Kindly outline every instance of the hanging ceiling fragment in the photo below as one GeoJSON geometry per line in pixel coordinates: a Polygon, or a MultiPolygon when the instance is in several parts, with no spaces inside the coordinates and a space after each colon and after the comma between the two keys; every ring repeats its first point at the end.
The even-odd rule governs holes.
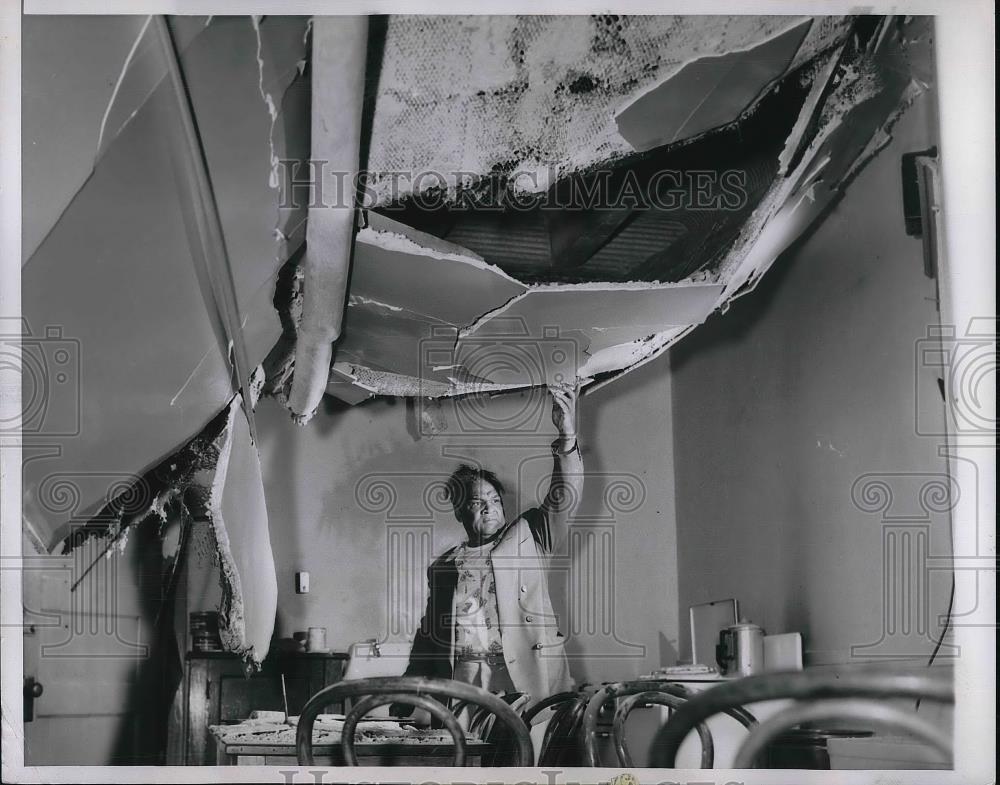
{"type": "Polygon", "coordinates": [[[712,56],[704,56],[687,63],[660,83],[637,97],[615,116],[619,134],[638,152],[694,137],[728,123],[740,116],[769,85],[783,75],[799,49],[813,20],[807,20],[764,41],[743,49],[738,49],[712,56]]]}

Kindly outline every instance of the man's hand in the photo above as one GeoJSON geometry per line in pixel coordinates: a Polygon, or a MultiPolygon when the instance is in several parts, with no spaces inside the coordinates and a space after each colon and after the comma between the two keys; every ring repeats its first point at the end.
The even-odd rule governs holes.
{"type": "Polygon", "coordinates": [[[578,394],[578,383],[549,386],[549,391],[553,401],[552,420],[559,434],[556,446],[557,451],[565,453],[572,450],[576,442],[576,409],[578,394]]]}
{"type": "Polygon", "coordinates": [[[543,552],[550,554],[562,552],[568,532],[568,523],[575,513],[582,495],[584,475],[582,457],[577,443],[576,422],[579,381],[575,379],[572,384],[551,385],[549,389],[553,404],[552,419],[559,435],[552,445],[553,455],[553,469],[546,495],[540,506],[545,531],[541,538],[535,537],[543,552]]]}

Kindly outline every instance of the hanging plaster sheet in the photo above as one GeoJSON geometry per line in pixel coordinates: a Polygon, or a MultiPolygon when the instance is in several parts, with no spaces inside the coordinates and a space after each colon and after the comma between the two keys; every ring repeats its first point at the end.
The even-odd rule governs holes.
{"type": "MultiPolygon", "coordinates": [[[[563,381],[556,374],[571,380],[580,374],[592,355],[603,350],[602,364],[618,371],[635,361],[632,343],[668,329],[701,323],[711,312],[722,287],[717,284],[655,285],[637,284],[589,284],[537,287],[495,312],[486,315],[461,334],[456,347],[456,360],[478,377],[497,382],[511,379],[511,370],[491,362],[484,369],[475,364],[474,358],[483,354],[486,346],[491,352],[524,353],[531,346],[550,367],[543,368],[544,383],[563,381]],[[575,360],[565,371],[555,359],[568,352],[575,352],[575,360]]],[[[526,362],[522,374],[529,375],[533,366],[526,362]]]]}
{"type": "Polygon", "coordinates": [[[686,64],[663,82],[637,97],[615,116],[619,132],[636,151],[647,151],[659,146],[698,136],[712,129],[734,121],[776,80],[785,74],[813,22],[806,20],[754,46],[696,59],[686,64]]]}
{"type": "MultiPolygon", "coordinates": [[[[22,277],[26,341],[25,401],[35,401],[25,446],[24,507],[26,517],[48,548],[59,542],[70,524],[86,520],[108,500],[109,488],[132,480],[193,436],[226,405],[233,392],[228,344],[214,314],[209,285],[195,261],[197,243],[189,199],[177,177],[178,110],[164,80],[162,52],[141,39],[109,111],[99,152],[95,134],[93,170],[25,265],[22,277]],[[59,487],[73,489],[69,496],[54,493],[59,487]]],[[[249,18],[215,18],[207,27],[203,18],[181,18],[175,31],[219,207],[251,364],[258,364],[280,335],[280,324],[271,302],[276,272],[292,250],[274,232],[279,223],[293,216],[278,214],[279,190],[273,186],[272,147],[275,117],[271,110],[299,73],[298,64],[305,52],[305,19],[266,19],[256,30],[249,18]]],[[[282,140],[294,138],[296,123],[279,115],[282,140]]],[[[25,91],[42,90],[26,69],[25,91]]]]}
{"type": "Polygon", "coordinates": [[[798,165],[775,185],[721,267],[726,286],[720,298],[719,306],[753,285],[804,230],[822,215],[826,209],[841,193],[855,173],[889,141],[892,126],[916,96],[928,88],[927,84],[915,76],[915,65],[930,59],[929,20],[915,17],[887,31],[873,54],[862,57],[850,67],[819,109],[807,103],[802,111],[818,114],[817,129],[806,145],[798,165]]]}
{"type": "Polygon", "coordinates": [[[271,547],[259,455],[251,439],[242,397],[238,395],[229,407],[227,425],[222,434],[218,461],[212,482],[209,507],[219,555],[223,584],[223,600],[220,612],[220,633],[224,647],[259,666],[269,650],[277,606],[277,582],[273,554],[271,547]]]}
{"type": "Polygon", "coordinates": [[[373,226],[359,232],[356,239],[349,298],[345,315],[344,334],[337,351],[337,360],[391,373],[422,378],[447,384],[454,374],[448,362],[435,360],[433,353],[440,348],[453,346],[458,330],[488,311],[497,308],[527,290],[526,286],[461,248],[430,237],[384,217],[372,216],[373,226]]]}
{"type": "MultiPolygon", "coordinates": [[[[528,286],[469,253],[379,216],[374,225],[358,233],[343,338],[338,346],[337,361],[351,367],[422,380],[428,391],[447,394],[543,385],[577,377],[594,352],[604,352],[599,367],[619,370],[635,359],[634,343],[670,329],[702,322],[710,314],[723,287],[713,283],[650,284],[641,283],[528,286]]],[[[373,390],[388,395],[398,380],[386,378],[373,390]]],[[[353,400],[358,392],[337,385],[327,390],[353,400]]]]}

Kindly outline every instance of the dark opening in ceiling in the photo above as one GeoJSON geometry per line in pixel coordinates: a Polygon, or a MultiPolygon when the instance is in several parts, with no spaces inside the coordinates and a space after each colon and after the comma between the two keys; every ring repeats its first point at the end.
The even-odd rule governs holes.
{"type": "Polygon", "coordinates": [[[809,64],[784,77],[750,110],[733,123],[685,143],[664,146],[558,180],[545,194],[507,198],[513,186],[508,172],[495,172],[452,199],[441,193],[427,192],[377,208],[386,216],[469,249],[525,283],[680,281],[699,271],[713,272],[778,174],[780,153],[795,123],[812,82],[809,64]]]}

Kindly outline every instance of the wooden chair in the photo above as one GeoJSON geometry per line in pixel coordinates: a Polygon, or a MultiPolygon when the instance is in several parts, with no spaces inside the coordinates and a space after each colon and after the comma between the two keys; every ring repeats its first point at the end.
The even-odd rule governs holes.
{"type": "Polygon", "coordinates": [[[325,688],[314,695],[301,711],[296,734],[296,751],[299,765],[313,765],[312,734],[315,719],[327,705],[349,698],[356,699],[344,720],[341,741],[345,765],[358,766],[354,735],[359,720],[376,707],[394,703],[406,703],[425,710],[442,723],[452,736],[455,748],[452,766],[464,766],[466,755],[466,736],[455,715],[445,704],[449,700],[464,701],[488,710],[509,733],[512,766],[532,766],[534,751],[528,730],[519,716],[504,700],[481,688],[452,680],[415,677],[374,677],[365,679],[338,682],[325,688]]]}
{"type": "MultiPolygon", "coordinates": [[[[487,707],[476,704],[468,700],[457,700],[450,705],[450,709],[456,717],[460,717],[462,712],[468,710],[469,714],[468,730],[484,739],[493,726],[491,720],[494,716],[487,707]]],[[[512,706],[523,698],[523,693],[517,692],[496,694],[497,696],[507,704],[512,706]]]]}
{"type": "MultiPolygon", "coordinates": [[[[517,766],[516,740],[509,725],[497,721],[497,716],[486,706],[477,706],[470,714],[469,729],[470,733],[489,744],[491,748],[482,756],[481,765],[485,767],[517,766]]],[[[509,692],[496,695],[517,713],[520,707],[528,698],[521,692],[509,692]]],[[[459,717],[460,707],[453,707],[453,713],[459,717]]],[[[460,706],[469,704],[465,701],[461,701],[460,706]]]]}
{"type": "Polygon", "coordinates": [[[522,719],[529,728],[534,718],[544,710],[553,709],[552,715],[549,719],[542,741],[537,765],[542,766],[560,765],[565,766],[583,766],[585,758],[581,735],[584,712],[588,701],[588,694],[576,691],[568,691],[549,696],[522,713],[522,719]]]}
{"type": "MultiPolygon", "coordinates": [[[[696,694],[679,684],[666,680],[639,680],[630,682],[621,682],[605,685],[590,698],[583,718],[583,732],[586,766],[601,767],[598,749],[598,721],[603,707],[608,701],[621,699],[616,709],[613,721],[612,732],[619,765],[631,767],[635,766],[625,739],[625,724],[629,714],[635,706],[652,704],[668,706],[672,709],[679,709],[696,694]]],[[[692,725],[698,732],[702,747],[701,768],[712,768],[714,761],[714,744],[711,732],[705,722],[697,722],[692,725]]],[[[721,710],[749,729],[756,727],[758,721],[750,712],[740,706],[734,706],[721,710]]]]}
{"type": "Polygon", "coordinates": [[[952,746],[926,721],[886,701],[893,699],[925,700],[946,704],[954,702],[952,685],[946,681],[928,676],[893,673],[882,668],[838,674],[810,671],[794,671],[756,675],[722,684],[689,697],[657,732],[653,746],[653,766],[673,769],[680,744],[690,731],[715,714],[761,701],[793,698],[795,703],[753,728],[736,755],[733,768],[758,768],[768,746],[792,727],[821,720],[840,720],[885,726],[910,733],[950,759],[952,746]]]}

